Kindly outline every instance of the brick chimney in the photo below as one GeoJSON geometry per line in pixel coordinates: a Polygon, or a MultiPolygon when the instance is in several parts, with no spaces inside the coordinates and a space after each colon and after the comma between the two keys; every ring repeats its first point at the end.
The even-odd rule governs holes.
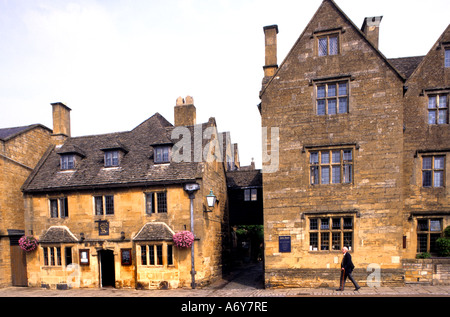
{"type": "Polygon", "coordinates": [[[193,98],[191,96],[187,96],[184,100],[182,97],[177,98],[176,105],[174,109],[174,122],[175,126],[192,126],[196,124],[196,108],[194,104],[193,98]]]}
{"type": "Polygon", "coordinates": [[[278,26],[276,25],[264,26],[265,42],[265,65],[263,66],[264,74],[263,85],[265,85],[270,78],[273,77],[278,68],[277,61],[277,42],[278,26]]]}
{"type": "Polygon", "coordinates": [[[52,107],[53,119],[53,138],[57,144],[62,144],[66,138],[71,137],[70,120],[70,113],[71,109],[62,103],[58,102],[56,103],[51,103],[52,107]]]}
{"type": "Polygon", "coordinates": [[[369,17],[365,18],[364,22],[361,28],[362,32],[366,35],[367,39],[374,45],[374,47],[378,49],[379,43],[379,28],[381,21],[383,17],[381,16],[377,16],[379,17],[369,17]]]}

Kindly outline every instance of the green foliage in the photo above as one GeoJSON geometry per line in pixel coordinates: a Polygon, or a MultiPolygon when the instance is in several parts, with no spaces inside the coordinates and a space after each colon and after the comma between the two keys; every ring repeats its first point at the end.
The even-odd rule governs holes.
{"type": "Polygon", "coordinates": [[[446,257],[450,257],[450,226],[447,226],[444,231],[444,237],[439,238],[436,240],[436,244],[438,251],[439,256],[446,257]]]}
{"type": "Polygon", "coordinates": [[[418,259],[423,259],[430,258],[431,256],[431,254],[427,252],[423,252],[416,255],[417,260],[418,259]]]}

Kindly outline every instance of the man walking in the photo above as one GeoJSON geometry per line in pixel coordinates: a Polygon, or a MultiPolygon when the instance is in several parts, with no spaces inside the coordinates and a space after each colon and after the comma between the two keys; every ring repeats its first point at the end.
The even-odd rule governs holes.
{"type": "Polygon", "coordinates": [[[339,291],[343,291],[347,277],[348,277],[355,287],[355,291],[359,290],[361,288],[360,287],[357,282],[356,282],[352,276],[352,272],[354,268],[350,253],[348,252],[348,248],[344,246],[342,250],[343,254],[343,258],[341,264],[340,286],[340,288],[336,290],[339,291]]]}

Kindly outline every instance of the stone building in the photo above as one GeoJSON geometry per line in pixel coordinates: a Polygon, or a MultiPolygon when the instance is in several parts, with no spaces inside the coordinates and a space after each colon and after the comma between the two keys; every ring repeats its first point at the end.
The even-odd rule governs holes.
{"type": "Polygon", "coordinates": [[[25,254],[18,245],[18,240],[24,233],[24,202],[21,187],[36,165],[52,143],[59,141],[70,135],[70,109],[59,103],[52,104],[53,112],[53,130],[40,124],[0,129],[0,256],[0,287],[7,286],[27,286],[27,280],[25,254]],[[62,120],[66,122],[66,130],[60,130],[62,120]]]}
{"type": "Polygon", "coordinates": [[[433,252],[434,242],[450,222],[450,197],[448,183],[450,166],[450,146],[448,114],[450,85],[450,32],[448,28],[426,56],[395,59],[387,59],[378,48],[378,39],[381,17],[366,18],[361,28],[357,27],[332,0],[324,0],[282,63],[277,63],[277,25],[264,27],[266,59],[259,106],[263,127],[279,129],[279,139],[268,139],[264,147],[279,159],[276,171],[263,172],[265,255],[265,283],[267,287],[339,285],[341,248],[346,246],[351,250],[356,268],[354,274],[363,286],[372,277],[385,285],[404,283],[403,259],[414,258],[416,254],[425,251],[433,252]]]}
{"type": "Polygon", "coordinates": [[[192,97],[177,98],[174,125],[157,113],[130,131],[70,138],[48,151],[23,187],[26,208],[25,215],[25,232],[39,238],[39,251],[27,253],[28,285],[51,288],[96,287],[139,288],[144,289],[190,287],[193,280],[192,270],[195,265],[195,285],[204,285],[221,276],[222,262],[222,245],[228,237],[226,180],[220,134],[213,117],[207,123],[196,124],[196,111],[192,97]],[[173,234],[182,231],[194,231],[194,258],[191,257],[191,248],[179,248],[174,244],[173,234]],[[212,191],[217,199],[214,207],[208,207],[206,196],[212,191]],[[192,197],[188,190],[192,185],[198,186],[192,197]],[[190,215],[191,209],[194,215],[192,221],[190,215]]]}

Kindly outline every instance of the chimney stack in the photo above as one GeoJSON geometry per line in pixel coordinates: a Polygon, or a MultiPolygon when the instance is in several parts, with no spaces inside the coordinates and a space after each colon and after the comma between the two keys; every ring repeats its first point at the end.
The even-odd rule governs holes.
{"type": "Polygon", "coordinates": [[[381,21],[383,17],[381,16],[377,16],[379,17],[369,17],[365,18],[364,22],[361,28],[362,31],[370,42],[374,45],[374,47],[378,49],[379,43],[379,28],[381,21]]]}
{"type": "Polygon", "coordinates": [[[52,107],[53,121],[53,136],[57,144],[62,144],[65,140],[67,138],[71,136],[70,119],[70,113],[71,109],[61,102],[51,103],[52,107]]]}
{"type": "Polygon", "coordinates": [[[184,100],[182,97],[177,98],[176,105],[174,109],[174,122],[175,126],[192,126],[196,124],[196,108],[194,104],[193,98],[191,96],[187,96],[184,100]]]}
{"type": "Polygon", "coordinates": [[[265,64],[263,68],[264,70],[264,74],[263,85],[272,77],[273,77],[278,68],[277,61],[277,42],[278,26],[276,25],[264,26],[265,42],[265,64]]]}

